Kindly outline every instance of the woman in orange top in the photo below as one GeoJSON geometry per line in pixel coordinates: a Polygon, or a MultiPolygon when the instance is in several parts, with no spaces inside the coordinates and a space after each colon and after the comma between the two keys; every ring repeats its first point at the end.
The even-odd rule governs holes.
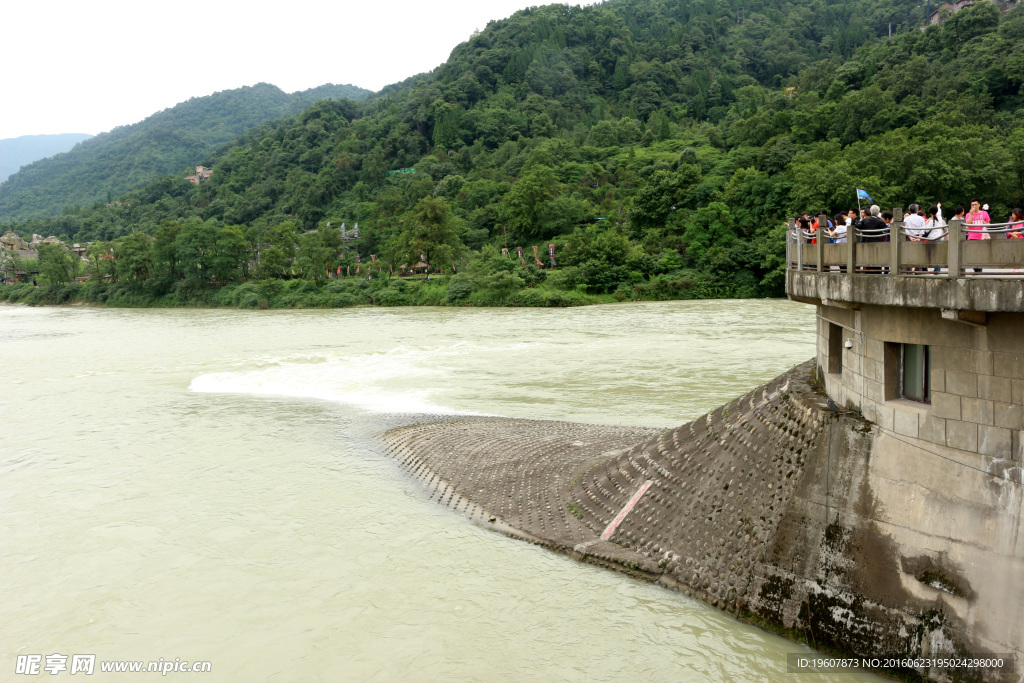
{"type": "Polygon", "coordinates": [[[825,225],[820,225],[820,216],[825,215],[824,212],[820,212],[816,215],[812,228],[816,237],[812,240],[812,244],[815,243],[818,236],[823,236],[826,232],[830,231],[833,226],[832,222],[826,218],[825,225]]]}

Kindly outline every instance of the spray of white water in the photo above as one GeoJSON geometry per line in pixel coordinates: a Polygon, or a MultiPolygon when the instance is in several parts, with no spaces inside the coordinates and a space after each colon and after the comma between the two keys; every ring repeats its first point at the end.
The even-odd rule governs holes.
{"type": "Polygon", "coordinates": [[[261,360],[255,367],[202,374],[191,382],[189,390],[199,393],[225,393],[309,398],[341,403],[373,413],[408,414],[484,414],[475,411],[459,410],[443,404],[442,397],[447,378],[459,371],[459,359],[475,352],[473,345],[456,344],[449,347],[420,347],[400,346],[386,351],[345,353],[303,354],[261,360]]]}

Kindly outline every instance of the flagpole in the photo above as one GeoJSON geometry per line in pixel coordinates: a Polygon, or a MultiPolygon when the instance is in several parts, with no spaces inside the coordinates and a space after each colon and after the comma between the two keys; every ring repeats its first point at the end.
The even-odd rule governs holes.
{"type": "Polygon", "coordinates": [[[860,197],[860,192],[858,188],[855,188],[855,192],[857,196],[858,212],[858,218],[860,217],[862,210],[861,212],[860,197]]]}

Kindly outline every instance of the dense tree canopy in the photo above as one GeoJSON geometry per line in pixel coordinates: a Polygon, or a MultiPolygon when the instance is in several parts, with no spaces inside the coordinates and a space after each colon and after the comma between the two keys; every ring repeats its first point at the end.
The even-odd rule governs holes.
{"type": "Polygon", "coordinates": [[[449,302],[530,302],[529,289],[614,294],[618,299],[781,294],[781,222],[799,210],[838,212],[856,203],[855,188],[866,188],[880,205],[962,203],[977,195],[1000,217],[1024,203],[1024,103],[1024,9],[1006,12],[983,0],[922,31],[925,7],[905,0],[759,0],[614,0],[585,8],[554,5],[525,10],[489,26],[454,50],[444,65],[362,101],[320,101],[293,117],[263,124],[210,156],[214,179],[195,187],[172,175],[123,195],[119,202],[9,226],[26,236],[34,232],[118,245],[136,233],[154,236],[152,254],[117,272],[118,278],[171,288],[178,282],[212,283],[244,278],[322,279],[330,272],[351,272],[358,253],[412,266],[423,254],[433,270],[456,267],[449,302]],[[341,223],[361,224],[360,238],[340,243],[341,223]],[[545,256],[555,244],[557,268],[545,256]]]}

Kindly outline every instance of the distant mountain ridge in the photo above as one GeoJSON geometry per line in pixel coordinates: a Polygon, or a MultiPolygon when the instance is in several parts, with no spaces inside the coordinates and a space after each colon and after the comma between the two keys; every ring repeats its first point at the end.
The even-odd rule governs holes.
{"type": "Polygon", "coordinates": [[[263,122],[299,113],[318,100],[337,99],[362,99],[373,93],[357,86],[328,84],[289,94],[270,84],[261,83],[191,99],[157,113],[136,124],[120,127],[85,140],[71,150],[69,145],[53,157],[23,161],[0,186],[0,220],[22,220],[59,214],[69,208],[87,206],[141,186],[165,174],[174,173],[201,162],[215,150],[263,122]]]}
{"type": "Polygon", "coordinates": [[[69,133],[65,134],[28,135],[4,139],[0,139],[0,184],[23,166],[48,157],[71,150],[78,143],[93,137],[91,134],[79,133],[69,133]]]}

